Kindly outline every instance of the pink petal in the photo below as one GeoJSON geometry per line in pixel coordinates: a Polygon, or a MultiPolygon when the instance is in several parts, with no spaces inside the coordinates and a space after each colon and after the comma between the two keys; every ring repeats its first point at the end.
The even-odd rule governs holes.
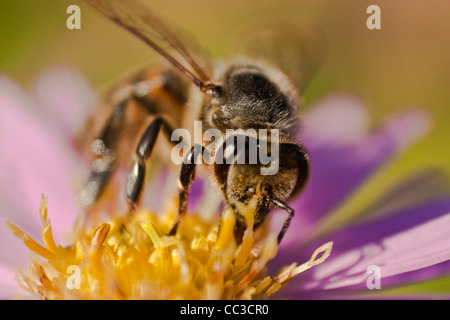
{"type": "Polygon", "coordinates": [[[33,89],[33,94],[34,100],[39,108],[39,112],[46,124],[54,126],[56,131],[65,133],[68,138],[71,138],[74,133],[78,131],[91,111],[96,99],[96,94],[88,84],[86,80],[79,72],[74,69],[63,67],[55,67],[45,73],[37,79],[33,89]]]}
{"type": "Polygon", "coordinates": [[[18,285],[15,279],[14,269],[8,266],[3,266],[5,265],[0,264],[0,300],[4,300],[9,299],[14,296],[14,294],[21,292],[22,290],[18,285]]]}
{"type": "Polygon", "coordinates": [[[4,223],[5,218],[12,221],[40,242],[41,223],[38,212],[42,192],[49,197],[49,214],[56,240],[61,244],[64,235],[70,232],[74,219],[78,212],[75,202],[73,186],[77,184],[76,177],[83,169],[79,160],[70,145],[70,139],[80,119],[84,118],[93,98],[92,91],[80,75],[70,70],[59,68],[44,74],[35,85],[35,94],[39,103],[34,100],[15,83],[6,76],[0,76],[0,146],[2,154],[0,161],[0,197],[2,221],[0,227],[0,256],[2,263],[0,267],[1,298],[12,298],[12,293],[20,291],[14,279],[14,269],[27,267],[27,250],[22,242],[11,234],[4,223]]]}
{"type": "Polygon", "coordinates": [[[337,144],[347,144],[357,141],[366,137],[369,129],[369,116],[366,110],[360,101],[351,95],[343,94],[334,94],[322,99],[309,109],[307,113],[304,115],[302,140],[307,144],[311,141],[314,143],[326,143],[330,141],[337,144]]]}
{"type": "Polygon", "coordinates": [[[0,159],[0,174],[4,178],[0,180],[2,211],[1,213],[3,218],[12,219],[16,217],[24,226],[30,229],[30,232],[38,233],[39,227],[39,216],[31,214],[37,210],[24,211],[23,215],[18,212],[14,212],[10,206],[15,201],[20,208],[22,200],[20,200],[24,194],[19,190],[26,186],[19,186],[20,173],[17,165],[30,159],[15,156],[24,149],[21,142],[26,139],[27,133],[31,133],[31,140],[34,136],[33,132],[36,128],[36,120],[29,111],[32,110],[32,102],[26,94],[21,88],[6,77],[0,77],[0,114],[2,115],[0,119],[0,145],[3,155],[0,159]],[[14,189],[15,186],[21,188],[14,189]],[[14,172],[11,170],[15,167],[14,172]],[[19,131],[23,129],[23,133],[19,131]]]}
{"type": "Polygon", "coordinates": [[[0,77],[0,112],[2,116],[0,120],[0,145],[2,149],[2,154],[7,155],[0,158],[0,174],[3,178],[0,182],[0,188],[4,202],[2,204],[2,216],[10,219],[28,232],[34,234],[36,229],[40,229],[40,223],[38,212],[41,194],[44,194],[49,197],[49,214],[56,237],[61,240],[63,233],[69,231],[77,212],[74,196],[73,187],[78,181],[75,180],[81,169],[79,160],[65,138],[51,126],[43,123],[39,117],[39,107],[31,103],[26,93],[22,91],[20,87],[5,77],[0,77]]]}

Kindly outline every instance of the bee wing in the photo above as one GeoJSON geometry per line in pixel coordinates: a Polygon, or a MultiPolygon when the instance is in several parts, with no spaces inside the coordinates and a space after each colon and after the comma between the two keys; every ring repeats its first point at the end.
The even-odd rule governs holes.
{"type": "Polygon", "coordinates": [[[288,76],[296,86],[301,94],[322,65],[325,55],[325,44],[320,32],[309,27],[305,27],[301,26],[296,23],[282,22],[276,23],[266,24],[262,26],[257,26],[246,32],[240,37],[239,42],[245,53],[253,57],[263,59],[276,66],[288,76]]]}
{"type": "Polygon", "coordinates": [[[204,63],[200,64],[197,56],[194,57],[192,47],[188,45],[186,41],[182,41],[182,37],[171,27],[166,24],[141,3],[134,0],[85,0],[85,2],[117,24],[127,30],[146,43],[182,72],[197,86],[202,89],[210,79],[204,63]],[[178,56],[176,59],[169,51],[175,52],[178,56]]]}

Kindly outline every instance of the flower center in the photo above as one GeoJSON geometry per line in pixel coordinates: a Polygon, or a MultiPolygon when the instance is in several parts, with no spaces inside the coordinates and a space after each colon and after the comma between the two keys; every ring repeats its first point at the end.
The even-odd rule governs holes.
{"type": "Polygon", "coordinates": [[[45,247],[38,243],[12,223],[7,222],[13,233],[20,238],[31,251],[29,269],[17,272],[17,278],[21,287],[39,299],[259,299],[269,297],[279,290],[289,279],[322,262],[329,256],[332,246],[331,242],[318,248],[309,261],[299,266],[295,263],[282,269],[275,277],[267,275],[266,264],[276,256],[278,249],[276,235],[263,228],[257,238],[253,230],[253,215],[255,203],[238,206],[239,213],[246,218],[248,228],[244,234],[241,245],[236,244],[233,233],[235,222],[235,214],[231,208],[226,208],[222,213],[220,221],[220,233],[218,219],[211,222],[202,221],[198,215],[190,214],[185,216],[176,236],[166,236],[173,220],[170,213],[158,216],[148,210],[143,210],[132,217],[113,219],[85,232],[80,224],[75,227],[73,244],[66,247],[59,246],[55,243],[50,222],[47,217],[47,198],[43,197],[40,206],[40,214],[43,226],[42,235],[45,247]]]}

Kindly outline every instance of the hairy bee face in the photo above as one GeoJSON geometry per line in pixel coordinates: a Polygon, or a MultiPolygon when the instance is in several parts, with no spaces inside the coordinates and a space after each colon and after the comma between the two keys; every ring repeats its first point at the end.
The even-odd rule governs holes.
{"type": "MultiPolygon", "coordinates": [[[[278,147],[279,151],[278,156],[274,159],[277,169],[275,174],[265,175],[261,174],[261,169],[269,167],[260,163],[252,164],[248,163],[240,164],[235,162],[231,164],[215,164],[214,168],[216,177],[223,190],[227,202],[232,204],[238,202],[248,204],[251,199],[256,197],[258,203],[255,214],[255,227],[263,222],[264,218],[267,214],[276,204],[273,200],[284,202],[302,189],[305,185],[309,175],[309,166],[308,157],[304,151],[295,144],[285,143],[281,143],[278,147]]],[[[248,149],[245,157],[248,159],[248,149]]]]}

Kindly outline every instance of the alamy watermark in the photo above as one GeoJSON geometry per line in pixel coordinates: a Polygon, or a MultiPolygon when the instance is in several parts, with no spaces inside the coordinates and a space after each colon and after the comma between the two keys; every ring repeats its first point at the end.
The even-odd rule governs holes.
{"type": "Polygon", "coordinates": [[[369,30],[380,29],[381,29],[381,10],[379,6],[375,5],[371,5],[367,8],[366,13],[368,14],[372,14],[367,18],[366,25],[369,30]]]}
{"type": "MultiPolygon", "coordinates": [[[[366,281],[366,287],[370,290],[377,290],[381,289],[381,268],[376,265],[371,265],[367,267],[366,272],[369,275],[366,281]]],[[[70,265],[67,269],[67,273],[70,274],[66,282],[66,287],[69,289],[81,289],[81,268],[77,265],[70,265]]]]}
{"type": "Polygon", "coordinates": [[[273,175],[277,173],[279,168],[279,159],[280,137],[278,128],[269,130],[265,129],[226,129],[225,135],[218,129],[212,128],[203,132],[202,127],[202,121],[194,121],[194,137],[192,138],[190,131],[183,128],[177,129],[172,132],[171,141],[178,142],[172,150],[171,155],[171,159],[174,164],[191,163],[192,159],[188,159],[186,156],[194,145],[195,164],[206,163],[207,165],[218,164],[261,164],[260,171],[261,175],[273,175]],[[203,147],[208,142],[207,146],[203,147]]]}
{"type": "Polygon", "coordinates": [[[71,274],[68,278],[66,282],[66,287],[69,289],[80,289],[81,287],[81,270],[79,266],[75,265],[69,265],[66,271],[69,274],[71,274]]]}
{"type": "Polygon", "coordinates": [[[66,13],[71,15],[67,18],[66,23],[66,27],[70,30],[72,30],[77,29],[77,30],[81,29],[81,10],[79,6],[75,5],[71,5],[67,7],[66,13]]]}
{"type": "MultiPolygon", "coordinates": [[[[69,5],[65,13],[70,14],[66,21],[66,25],[69,30],[77,30],[81,29],[81,8],[77,5],[69,5]]],[[[366,13],[371,15],[366,19],[366,25],[369,30],[381,29],[381,8],[377,5],[371,5],[366,8],[366,13]]]]}
{"type": "Polygon", "coordinates": [[[366,272],[368,274],[370,274],[366,281],[366,285],[369,290],[377,289],[381,289],[381,269],[379,266],[375,265],[371,265],[367,267],[366,272]]]}

